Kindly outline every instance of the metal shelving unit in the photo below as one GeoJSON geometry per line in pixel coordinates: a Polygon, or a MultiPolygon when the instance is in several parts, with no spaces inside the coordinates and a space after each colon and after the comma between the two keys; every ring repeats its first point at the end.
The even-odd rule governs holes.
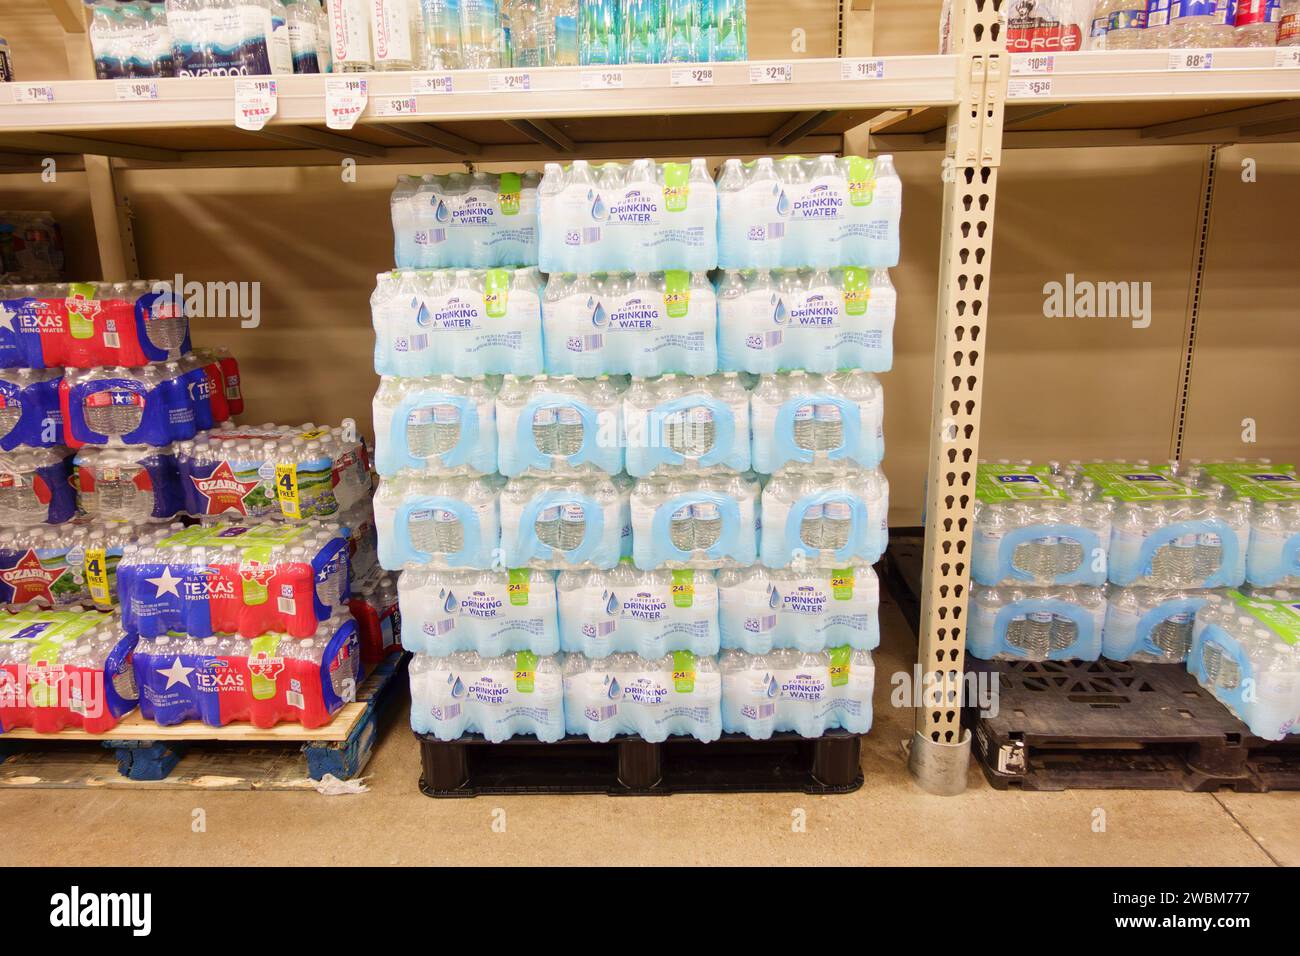
{"type": "MultiPolygon", "coordinates": [[[[350,157],[361,163],[511,162],[521,160],[841,151],[844,132],[867,122],[879,149],[943,149],[944,201],[926,511],[928,522],[921,599],[919,665],[923,679],[909,765],[922,787],[950,794],[964,789],[971,745],[961,729],[964,629],[971,543],[998,168],[1003,148],[1297,140],[1300,129],[1300,55],[1276,50],[1150,51],[1010,56],[1004,50],[1001,19],[1008,0],[963,0],[954,5],[951,55],[756,62],[689,67],[659,66],[367,75],[367,106],[350,129],[328,129],[329,77],[276,77],[276,114],[260,132],[235,128],[238,80],[159,80],[137,85],[92,81],[87,43],[68,43],[75,81],[0,86],[0,156],[11,169],[50,155],[85,156],[105,280],[135,276],[128,209],[116,191],[115,172],[122,168],[319,165],[350,157]]],[[[75,0],[49,0],[70,35],[85,31],[75,0]]]]}

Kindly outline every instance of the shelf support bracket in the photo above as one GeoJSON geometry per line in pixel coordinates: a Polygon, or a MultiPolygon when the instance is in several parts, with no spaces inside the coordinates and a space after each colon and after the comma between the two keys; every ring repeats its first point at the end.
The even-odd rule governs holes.
{"type": "Polygon", "coordinates": [[[954,0],[952,35],[958,57],[958,103],[949,110],[943,177],[944,201],[926,502],[926,532],[920,616],[918,665],[914,671],[913,699],[917,705],[915,726],[909,750],[909,768],[919,785],[932,793],[955,794],[965,790],[971,733],[962,726],[964,660],[982,388],[997,172],[1000,161],[1008,67],[1001,9],[1005,0],[954,0]]]}
{"type": "Polygon", "coordinates": [[[508,120],[507,125],[527,136],[535,142],[539,144],[563,153],[572,153],[577,148],[571,139],[548,121],[540,119],[529,120],[508,120]]]}
{"type": "Polygon", "coordinates": [[[775,147],[789,145],[811,134],[831,120],[837,114],[836,110],[823,110],[821,111],[805,111],[797,113],[768,137],[768,145],[775,147]]]}
{"type": "Polygon", "coordinates": [[[257,133],[257,135],[302,147],[332,151],[345,155],[353,155],[371,158],[384,158],[387,154],[386,148],[333,133],[301,126],[285,125],[269,125],[257,133]]]}
{"type": "Polygon", "coordinates": [[[480,150],[479,144],[455,135],[429,123],[394,123],[392,124],[378,124],[372,127],[415,144],[441,149],[462,156],[477,154],[480,150]]]}

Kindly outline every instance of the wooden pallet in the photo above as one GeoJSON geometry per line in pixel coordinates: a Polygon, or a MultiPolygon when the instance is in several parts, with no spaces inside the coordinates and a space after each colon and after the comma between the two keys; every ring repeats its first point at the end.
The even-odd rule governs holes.
{"type": "Polygon", "coordinates": [[[238,723],[216,728],[197,722],[162,727],[132,712],[108,734],[91,734],[71,727],[56,734],[41,734],[18,728],[0,737],[0,789],[109,787],[167,789],[248,790],[311,790],[326,773],[343,780],[355,777],[364,769],[377,739],[384,713],[403,681],[406,657],[389,657],[360,686],[357,700],[344,706],[329,725],[309,730],[292,723],[265,729],[238,723]]]}

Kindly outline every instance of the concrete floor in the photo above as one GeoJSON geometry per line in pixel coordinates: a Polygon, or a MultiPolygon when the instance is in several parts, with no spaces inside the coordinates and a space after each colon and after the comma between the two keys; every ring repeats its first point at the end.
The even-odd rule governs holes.
{"type": "Polygon", "coordinates": [[[797,795],[677,796],[667,798],[533,797],[432,800],[418,793],[419,760],[416,744],[405,724],[405,706],[388,728],[367,769],[369,794],[327,797],[315,793],[91,790],[23,790],[0,793],[0,840],[7,864],[192,864],[421,865],[472,864],[890,864],[1289,865],[1300,863],[1300,793],[1256,795],[1107,791],[1044,793],[997,792],[972,767],[967,793],[953,799],[928,796],[909,782],[900,745],[910,731],[910,713],[890,708],[888,674],[911,667],[915,645],[895,605],[882,605],[885,640],[877,659],[876,723],[864,746],[865,787],[852,795],[821,797],[797,795]],[[196,808],[204,811],[207,832],[192,832],[196,808]],[[1093,831],[1098,809],[1104,811],[1105,832],[1093,831]],[[801,815],[807,822],[802,833],[791,825],[801,815]]]}

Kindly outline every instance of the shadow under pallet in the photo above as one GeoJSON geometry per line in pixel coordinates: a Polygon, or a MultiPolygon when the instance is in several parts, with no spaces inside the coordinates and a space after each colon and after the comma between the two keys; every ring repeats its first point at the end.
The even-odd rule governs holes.
{"type": "Polygon", "coordinates": [[[996,662],[968,660],[966,673],[975,675],[976,684],[997,679],[996,715],[983,716],[972,706],[964,711],[973,736],[973,750],[990,784],[995,788],[1052,791],[1072,789],[1168,789],[1202,792],[1226,789],[1242,793],[1300,789],[1300,736],[1273,742],[1255,736],[1179,664],[1098,661],[1038,662],[996,662]]]}
{"type": "Polygon", "coordinates": [[[133,787],[159,789],[250,790],[310,790],[326,773],[345,780],[359,775],[367,763],[385,719],[393,714],[392,700],[400,698],[407,657],[387,657],[362,683],[355,701],[344,706],[327,726],[309,729],[291,723],[263,729],[240,723],[215,728],[194,721],[165,727],[143,719],[136,710],[124,718],[109,734],[93,735],[71,728],[56,734],[38,734],[21,728],[0,736],[0,789],[133,787]]]}
{"type": "Polygon", "coordinates": [[[518,737],[499,743],[489,743],[481,735],[470,734],[451,742],[418,733],[422,763],[421,792],[433,798],[520,794],[590,794],[649,796],[688,793],[801,792],[811,794],[851,793],[862,786],[861,735],[835,730],[819,738],[804,738],[792,733],[779,733],[761,742],[739,734],[728,734],[709,744],[686,737],[674,737],[657,744],[634,737],[619,737],[607,743],[594,743],[585,737],[568,736],[554,743],[541,743],[532,737],[518,737]]]}

